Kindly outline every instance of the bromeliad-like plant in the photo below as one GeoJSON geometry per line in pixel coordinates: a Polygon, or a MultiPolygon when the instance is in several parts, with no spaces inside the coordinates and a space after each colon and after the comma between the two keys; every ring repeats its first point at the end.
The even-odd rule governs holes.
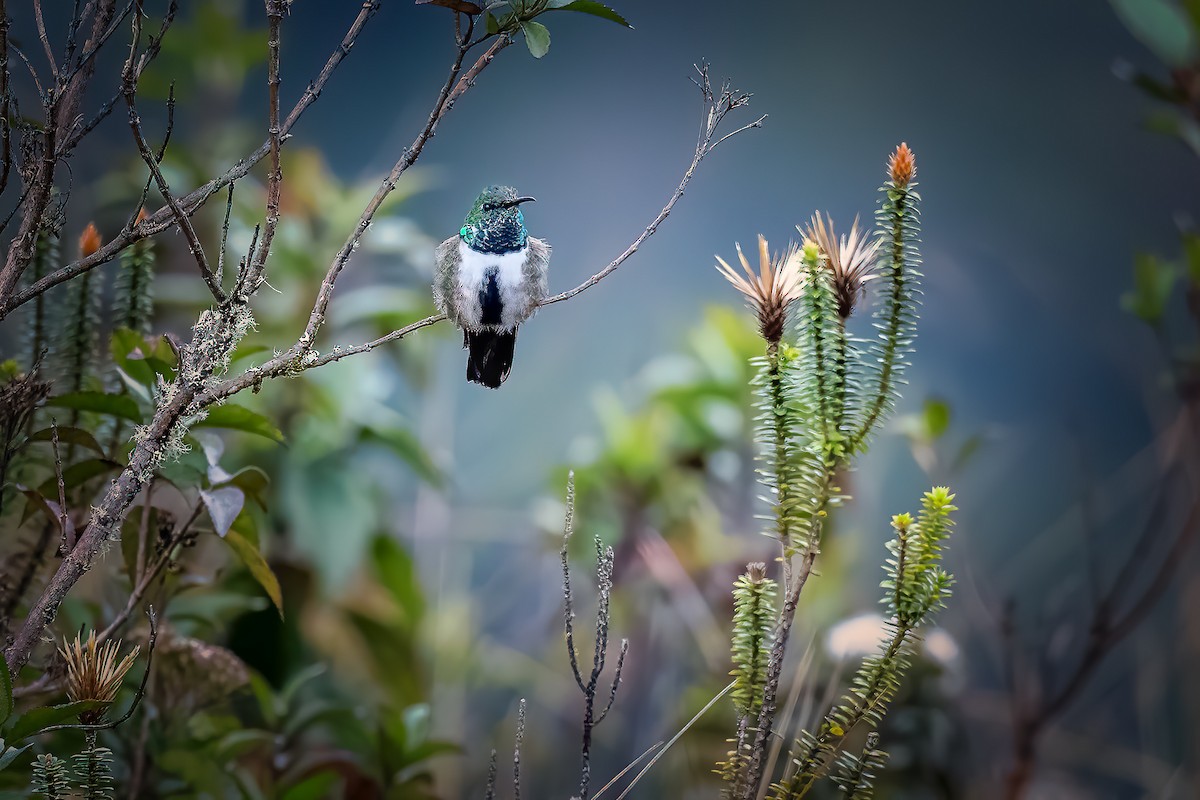
{"type": "Polygon", "coordinates": [[[731,752],[719,767],[727,797],[749,800],[759,797],[766,782],[774,800],[806,797],[818,781],[830,776],[848,798],[870,797],[872,777],[885,761],[875,731],[908,665],[920,627],[949,593],[953,578],[941,567],[942,547],[951,530],[954,495],[941,486],[925,494],[919,515],[901,514],[893,517],[883,601],[891,617],[878,653],[864,660],[844,697],[825,714],[815,729],[793,732],[775,730],[782,669],[801,592],[813,571],[831,511],[846,499],[836,481],[868,447],[871,437],[894,407],[914,338],[917,306],[919,208],[913,152],[903,143],[891,157],[876,216],[878,231],[870,237],[856,224],[839,239],[831,220],[815,214],[801,244],[772,258],[766,239],[759,237],[759,268],[756,273],[738,248],[744,276],[718,257],[718,268],[749,301],[767,350],[758,361],[760,477],[772,509],[767,533],[778,541],[782,602],[775,600],[776,584],[763,564],[752,564],[734,585],[732,698],[739,718],[731,752]],[[880,286],[874,320],[876,334],[869,342],[855,338],[848,325],[870,281],[880,286]],[[784,768],[776,775],[768,766],[768,749],[777,736],[792,741],[784,768]],[[846,749],[853,741],[864,742],[858,755],[846,749]]]}

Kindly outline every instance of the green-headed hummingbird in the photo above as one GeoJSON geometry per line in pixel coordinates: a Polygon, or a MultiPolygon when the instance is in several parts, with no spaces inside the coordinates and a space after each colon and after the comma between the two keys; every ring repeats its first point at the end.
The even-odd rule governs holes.
{"type": "Polygon", "coordinates": [[[467,380],[497,389],[507,377],[511,368],[518,326],[532,315],[547,292],[547,272],[551,249],[548,243],[528,235],[520,205],[534,199],[520,195],[509,186],[491,186],[484,189],[476,199],[459,232],[442,243],[436,250],[433,292],[437,308],[464,332],[464,348],[468,350],[467,380]]]}

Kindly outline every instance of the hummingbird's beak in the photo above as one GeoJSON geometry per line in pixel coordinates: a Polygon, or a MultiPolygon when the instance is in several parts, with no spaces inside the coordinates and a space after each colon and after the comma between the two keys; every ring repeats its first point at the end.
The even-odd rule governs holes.
{"type": "Polygon", "coordinates": [[[526,202],[535,202],[535,197],[523,196],[525,197],[519,197],[504,202],[503,205],[507,207],[513,207],[526,202]]]}

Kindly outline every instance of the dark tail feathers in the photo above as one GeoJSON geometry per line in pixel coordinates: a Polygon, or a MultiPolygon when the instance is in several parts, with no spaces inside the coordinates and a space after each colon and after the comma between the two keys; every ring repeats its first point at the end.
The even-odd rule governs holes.
{"type": "Polygon", "coordinates": [[[493,332],[489,331],[465,332],[465,345],[469,352],[467,367],[467,380],[495,389],[499,387],[507,377],[512,366],[516,337],[516,328],[508,332],[493,332]]]}

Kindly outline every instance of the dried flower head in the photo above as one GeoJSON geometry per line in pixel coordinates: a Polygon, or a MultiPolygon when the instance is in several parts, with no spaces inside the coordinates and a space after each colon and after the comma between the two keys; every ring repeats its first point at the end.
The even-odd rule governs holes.
{"type": "Polygon", "coordinates": [[[92,255],[101,248],[103,242],[100,234],[97,228],[93,222],[89,222],[80,237],[79,242],[79,248],[81,257],[86,258],[92,255]]]}
{"type": "Polygon", "coordinates": [[[785,325],[787,308],[800,294],[800,271],[796,262],[797,250],[792,244],[781,254],[772,259],[766,238],[760,235],[758,239],[759,247],[759,270],[756,274],[738,244],[737,249],[738,257],[745,274],[740,274],[717,255],[717,270],[744,296],[759,319],[761,336],[771,344],[778,343],[782,337],[785,325]]]}
{"type": "Polygon", "coordinates": [[[867,240],[866,230],[860,228],[858,217],[854,222],[848,235],[838,238],[831,218],[827,216],[823,218],[819,212],[813,216],[807,229],[801,232],[817,244],[825,258],[825,262],[832,274],[839,315],[844,321],[852,314],[859,299],[865,294],[865,283],[876,277],[874,270],[881,239],[867,240]]]}
{"type": "MultiPolygon", "coordinates": [[[[67,665],[67,693],[71,701],[93,701],[106,706],[114,701],[120,688],[122,680],[134,663],[141,649],[137,646],[119,662],[117,656],[122,644],[119,640],[97,644],[96,635],[92,630],[85,643],[78,634],[73,642],[65,641],[59,651],[67,665]]],[[[81,722],[92,724],[103,718],[106,708],[100,708],[82,712],[79,716],[81,722]]]]}
{"type": "Polygon", "coordinates": [[[888,164],[889,175],[893,183],[899,188],[905,188],[915,176],[915,156],[912,150],[906,143],[902,142],[890,156],[888,164]]]}

